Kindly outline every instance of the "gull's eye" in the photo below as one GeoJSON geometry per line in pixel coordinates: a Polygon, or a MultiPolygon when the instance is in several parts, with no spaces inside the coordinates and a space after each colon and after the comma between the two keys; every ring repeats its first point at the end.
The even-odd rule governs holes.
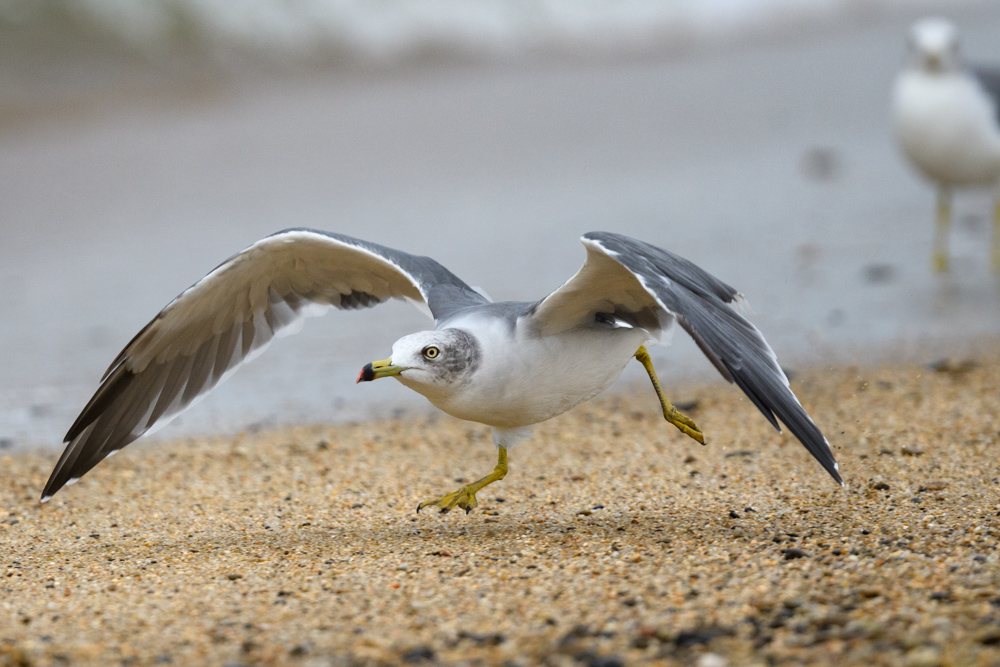
{"type": "Polygon", "coordinates": [[[428,346],[423,349],[422,353],[425,358],[429,359],[433,359],[439,356],[440,352],[439,348],[435,346],[428,346]]]}

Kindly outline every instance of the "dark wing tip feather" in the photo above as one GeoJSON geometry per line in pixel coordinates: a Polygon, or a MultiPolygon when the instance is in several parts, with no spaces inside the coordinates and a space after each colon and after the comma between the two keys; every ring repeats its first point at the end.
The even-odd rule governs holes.
{"type": "MultiPolygon", "coordinates": [[[[112,423],[113,416],[117,416],[121,409],[130,406],[135,408],[141,405],[141,401],[132,402],[128,398],[128,393],[137,376],[120,365],[102,384],[70,428],[63,440],[67,446],[52,472],[42,492],[42,500],[47,500],[73,479],[78,479],[111,453],[125,446],[135,439],[128,433],[123,436],[114,432],[120,424],[112,423]]],[[[133,424],[128,424],[131,433],[133,424]]],[[[132,422],[140,421],[133,417],[132,422]]]]}
{"type": "Polygon", "coordinates": [[[767,419],[775,429],[781,432],[781,428],[773,411],[762,397],[758,393],[753,385],[743,373],[738,371],[734,372],[727,363],[725,365],[733,381],[754,404],[758,409],[767,419]]]}
{"type": "Polygon", "coordinates": [[[790,389],[772,382],[769,388],[766,380],[762,380],[763,376],[730,369],[735,382],[780,433],[779,419],[823,467],[837,483],[843,485],[843,481],[839,473],[838,466],[828,443],[818,428],[795,398],[790,389]]]}
{"type": "Polygon", "coordinates": [[[699,347],[727,380],[736,383],[773,426],[780,431],[780,420],[838,483],[843,484],[832,450],[818,428],[795,397],[769,346],[757,328],[728,305],[739,299],[739,292],[689,261],[655,246],[621,235],[604,232],[584,234],[584,240],[594,241],[620,264],[630,271],[663,308],[675,315],[679,324],[690,333],[699,347]]]}
{"type": "Polygon", "coordinates": [[[127,344],[102,377],[100,386],[66,434],[65,448],[42,493],[43,501],[111,455],[183,410],[265,346],[278,331],[291,332],[298,320],[308,314],[307,302],[348,310],[372,307],[390,298],[423,298],[436,319],[447,316],[458,308],[489,302],[436,261],[339,234],[307,229],[287,229],[263,239],[225,261],[170,303],[127,344]],[[254,294],[262,275],[272,278],[264,287],[269,305],[255,306],[249,314],[236,307],[254,294]],[[171,318],[167,343],[174,346],[169,354],[159,354],[154,345],[153,328],[171,318]],[[206,324],[224,312],[226,305],[235,313],[221,332],[206,324]],[[309,261],[316,272],[299,271],[309,261]],[[332,291],[341,282],[348,292],[332,291]],[[449,299],[436,298],[437,292],[447,292],[449,299]],[[273,287],[277,284],[284,284],[280,294],[273,287]],[[215,296],[198,301],[198,294],[215,296]]]}
{"type": "Polygon", "coordinates": [[[1000,126],[1000,67],[979,65],[971,68],[973,74],[978,81],[984,92],[990,97],[994,107],[994,115],[997,125],[1000,126]]]}

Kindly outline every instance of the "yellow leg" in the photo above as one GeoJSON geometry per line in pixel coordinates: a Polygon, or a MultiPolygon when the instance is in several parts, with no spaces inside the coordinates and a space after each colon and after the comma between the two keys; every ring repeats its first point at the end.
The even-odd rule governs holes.
{"type": "Polygon", "coordinates": [[[934,244],[933,264],[935,273],[943,273],[949,270],[948,248],[951,223],[951,191],[946,188],[940,188],[938,192],[936,216],[936,224],[934,244]]]}
{"type": "Polygon", "coordinates": [[[1000,195],[999,193],[994,205],[993,234],[992,241],[991,262],[993,272],[1000,274],[1000,195]]]}
{"type": "Polygon", "coordinates": [[[507,459],[507,449],[501,445],[498,449],[498,461],[492,473],[473,483],[466,485],[455,491],[439,498],[421,502],[416,509],[418,513],[425,507],[433,505],[439,507],[442,513],[447,513],[457,505],[468,513],[478,505],[476,493],[484,487],[496,481],[502,480],[508,472],[507,459]]]}
{"type": "Polygon", "coordinates": [[[661,387],[650,357],[644,345],[635,353],[635,358],[643,365],[647,372],[653,385],[662,408],[664,417],[668,422],[676,426],[679,430],[704,445],[704,435],[692,420],[678,411],[666,398],[661,387]]]}

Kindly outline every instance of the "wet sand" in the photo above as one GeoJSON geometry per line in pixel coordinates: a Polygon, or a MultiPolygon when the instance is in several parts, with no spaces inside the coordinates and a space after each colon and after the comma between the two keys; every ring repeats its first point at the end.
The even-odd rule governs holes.
{"type": "Polygon", "coordinates": [[[927,366],[839,367],[798,373],[792,385],[834,445],[847,486],[838,488],[793,438],[776,434],[735,388],[722,385],[691,386],[671,393],[704,430],[710,442],[704,448],[664,424],[651,391],[596,400],[539,427],[534,440],[512,451],[508,478],[480,493],[480,508],[469,514],[413,513],[417,503],[491,470],[495,457],[486,428],[445,417],[312,427],[130,447],[42,506],[36,499],[56,456],[28,452],[0,458],[0,664],[350,665],[359,664],[616,665],[649,662],[710,667],[729,664],[990,665],[1000,663],[1000,485],[1000,343],[974,359],[927,366]]]}

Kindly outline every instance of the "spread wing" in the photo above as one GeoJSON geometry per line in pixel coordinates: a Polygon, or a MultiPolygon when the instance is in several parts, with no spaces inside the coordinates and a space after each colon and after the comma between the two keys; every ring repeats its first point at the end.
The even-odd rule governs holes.
{"type": "Polygon", "coordinates": [[[407,299],[439,321],[460,309],[488,301],[433,259],[412,255],[346,236],[308,229],[289,229],[265,238],[230,258],[173,300],[134,337],[106,371],[100,386],[64,438],[68,444],[44,488],[42,501],[151,429],[163,425],[253,357],[263,352],[273,337],[298,332],[305,316],[321,314],[331,307],[343,309],[369,308],[392,298],[407,299]]]}
{"type": "Polygon", "coordinates": [[[612,313],[633,320],[658,337],[657,320],[661,329],[673,318],[690,334],[705,355],[728,381],[736,383],[772,424],[780,431],[779,420],[785,424],[836,481],[842,483],[837,464],[827,441],[793,394],[772,350],[758,329],[730,306],[741,298],[736,290],[715,278],[689,261],[654,246],[617,234],[594,232],[581,237],[588,253],[585,264],[573,278],[536,305],[533,317],[541,335],[553,334],[592,322],[598,313],[612,313]]]}

